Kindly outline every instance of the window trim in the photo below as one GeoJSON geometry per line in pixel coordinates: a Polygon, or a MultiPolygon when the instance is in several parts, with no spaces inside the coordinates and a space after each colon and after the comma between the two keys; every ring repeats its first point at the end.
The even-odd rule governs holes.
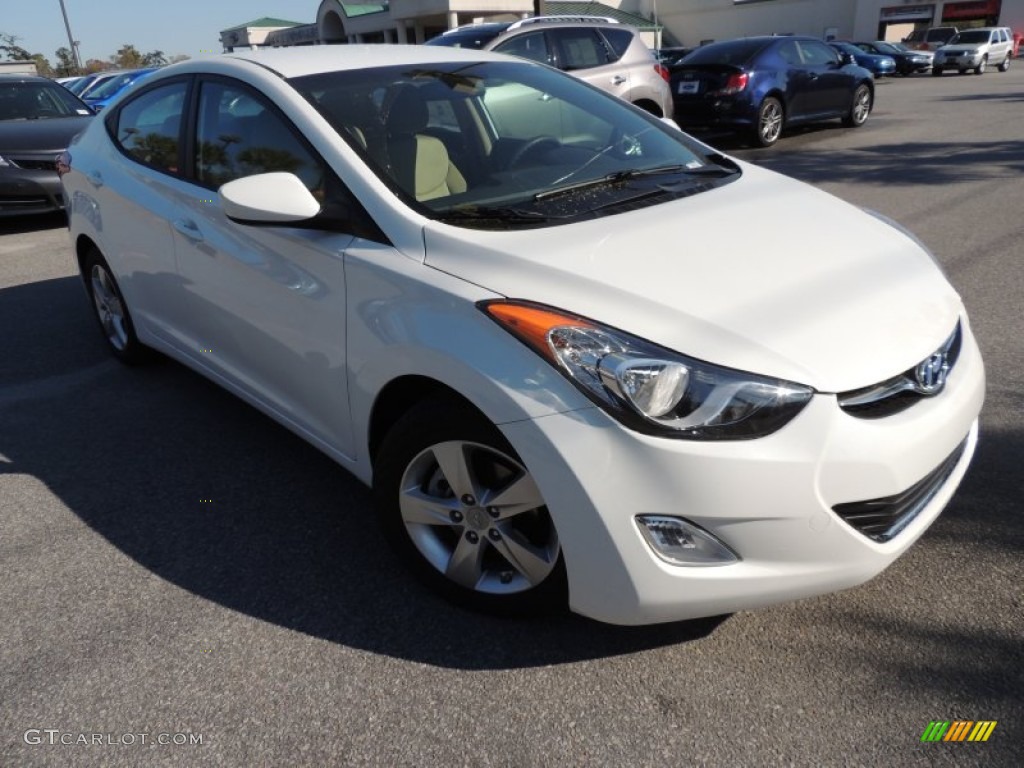
{"type": "Polygon", "coordinates": [[[104,126],[115,149],[128,160],[140,166],[173,178],[188,179],[187,166],[184,161],[187,156],[186,152],[187,136],[186,141],[182,142],[179,126],[178,163],[179,171],[176,173],[144,162],[129,153],[118,138],[117,130],[121,115],[124,109],[153,91],[172,85],[182,83],[186,86],[184,99],[183,122],[186,126],[194,94],[195,76],[188,74],[149,83],[139,89],[104,117],[104,126]]]}

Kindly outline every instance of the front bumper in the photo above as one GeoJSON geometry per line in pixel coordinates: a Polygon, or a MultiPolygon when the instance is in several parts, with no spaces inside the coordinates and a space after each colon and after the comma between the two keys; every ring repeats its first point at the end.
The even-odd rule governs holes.
{"type": "Polygon", "coordinates": [[[945,55],[941,57],[937,55],[933,60],[933,70],[939,70],[955,69],[960,71],[977,68],[984,56],[979,53],[965,53],[965,54],[954,56],[945,55]]]}
{"type": "Polygon", "coordinates": [[[0,218],[64,210],[65,205],[60,180],[55,170],[21,168],[14,166],[0,167],[0,218]]]}
{"type": "Polygon", "coordinates": [[[596,407],[500,426],[534,475],[558,527],[569,579],[571,609],[581,614],[613,624],[647,624],[729,613],[852,587],[882,572],[920,536],[948,503],[965,472],[975,448],[978,416],[984,397],[984,371],[977,344],[967,329],[961,355],[943,393],[887,418],[868,420],[843,413],[832,395],[818,394],[792,423],[769,437],[749,441],[701,442],[648,437],[625,429],[596,407]],[[836,505],[894,496],[922,481],[963,444],[965,448],[949,475],[914,518],[892,539],[881,544],[851,527],[832,510],[836,505]],[[743,559],[738,563],[714,567],[672,566],[656,557],[634,523],[637,514],[681,516],[712,533],[743,559]]]}

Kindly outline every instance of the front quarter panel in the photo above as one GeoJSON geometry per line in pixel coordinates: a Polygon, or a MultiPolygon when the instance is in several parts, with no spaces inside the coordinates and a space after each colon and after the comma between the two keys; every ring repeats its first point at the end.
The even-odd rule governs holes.
{"type": "MultiPolygon", "coordinates": [[[[370,422],[375,400],[388,383],[405,376],[420,376],[436,381],[463,396],[496,425],[594,406],[558,372],[478,309],[475,302],[501,296],[405,257],[393,248],[368,241],[358,241],[346,250],[346,277],[348,289],[349,367],[350,397],[357,445],[368,447],[370,438],[370,422]]],[[[367,483],[372,474],[367,450],[362,450],[353,469],[367,483]]]]}

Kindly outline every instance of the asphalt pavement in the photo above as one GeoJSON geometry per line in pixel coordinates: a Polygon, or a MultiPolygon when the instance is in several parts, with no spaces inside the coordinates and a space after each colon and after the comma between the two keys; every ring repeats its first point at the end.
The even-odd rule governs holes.
{"type": "MultiPolygon", "coordinates": [[[[963,487],[939,520],[905,556],[873,582],[846,592],[708,621],[632,629],[603,626],[571,615],[516,622],[479,616],[449,606],[417,586],[395,562],[372,523],[368,490],[298,438],[195,374],[166,359],[144,368],[123,368],[107,355],[74,269],[61,216],[0,224],[0,766],[177,765],[585,766],[726,765],[870,766],[1024,764],[1024,310],[1024,69],[1024,62],[1004,74],[904,78],[879,83],[876,110],[863,128],[817,127],[790,133],[772,150],[744,150],[727,138],[709,138],[730,152],[884,213],[910,228],[931,248],[966,301],[990,377],[979,448],[963,487]],[[997,721],[985,743],[921,743],[922,731],[934,720],[997,721]]],[[[737,222],[736,234],[755,250],[758,235],[737,222]]],[[[799,210],[786,225],[799,229],[799,210]]]]}

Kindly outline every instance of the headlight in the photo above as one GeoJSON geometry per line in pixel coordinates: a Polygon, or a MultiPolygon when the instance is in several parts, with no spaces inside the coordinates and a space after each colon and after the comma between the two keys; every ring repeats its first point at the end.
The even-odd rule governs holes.
{"type": "Polygon", "coordinates": [[[543,306],[523,302],[493,301],[480,303],[481,310],[555,366],[588,397],[627,426],[646,433],[678,438],[708,440],[757,438],[772,433],[788,423],[809,401],[814,390],[802,385],[734,370],[691,358],[613,328],[543,306]]]}

